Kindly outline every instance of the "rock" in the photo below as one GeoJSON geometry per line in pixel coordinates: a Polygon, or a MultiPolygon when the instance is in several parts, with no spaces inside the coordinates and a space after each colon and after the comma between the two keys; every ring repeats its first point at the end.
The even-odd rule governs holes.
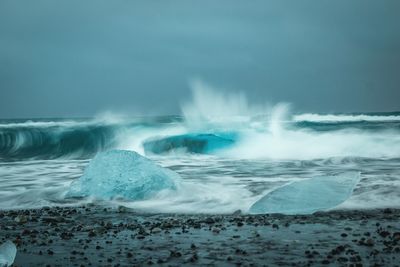
{"type": "Polygon", "coordinates": [[[23,224],[27,222],[27,217],[24,215],[19,215],[13,220],[19,224],[23,224]]]}
{"type": "Polygon", "coordinates": [[[371,239],[369,239],[365,241],[365,245],[368,246],[372,246],[370,247],[374,246],[374,241],[371,239]]]}
{"type": "Polygon", "coordinates": [[[161,229],[157,227],[154,228],[150,231],[154,234],[156,234],[162,232],[162,229],[161,229]]]}
{"type": "Polygon", "coordinates": [[[377,231],[380,236],[384,238],[385,238],[390,235],[390,232],[389,232],[385,230],[379,230],[377,231]]]}
{"type": "Polygon", "coordinates": [[[46,223],[51,223],[56,224],[67,221],[62,217],[60,216],[56,216],[54,217],[42,217],[41,220],[46,223]]]}
{"type": "Polygon", "coordinates": [[[386,214],[391,214],[392,212],[393,211],[389,208],[387,208],[383,210],[383,213],[386,214]]]}
{"type": "Polygon", "coordinates": [[[217,227],[214,227],[212,230],[212,232],[216,234],[220,233],[221,229],[217,227]]]}
{"type": "Polygon", "coordinates": [[[215,222],[215,220],[211,217],[207,217],[204,222],[208,224],[214,224],[215,222]]]}
{"type": "Polygon", "coordinates": [[[189,261],[192,262],[196,262],[198,260],[198,256],[195,252],[190,258],[189,261]]]}
{"type": "Polygon", "coordinates": [[[178,251],[170,251],[170,257],[180,257],[183,255],[178,251]]]}
{"type": "Polygon", "coordinates": [[[68,232],[63,232],[60,234],[60,238],[64,240],[68,240],[72,238],[74,235],[72,233],[68,232]]]}
{"type": "Polygon", "coordinates": [[[240,216],[242,213],[243,212],[239,209],[235,211],[231,214],[234,216],[240,216]]]}
{"type": "Polygon", "coordinates": [[[400,241],[400,232],[397,232],[393,233],[393,237],[392,235],[393,240],[398,241],[400,241]]]}
{"type": "Polygon", "coordinates": [[[96,233],[93,229],[88,232],[88,237],[92,237],[96,236],[96,233]]]}
{"type": "Polygon", "coordinates": [[[120,213],[126,213],[128,210],[129,209],[124,206],[120,206],[122,205],[118,206],[117,210],[119,214],[120,213]]]}

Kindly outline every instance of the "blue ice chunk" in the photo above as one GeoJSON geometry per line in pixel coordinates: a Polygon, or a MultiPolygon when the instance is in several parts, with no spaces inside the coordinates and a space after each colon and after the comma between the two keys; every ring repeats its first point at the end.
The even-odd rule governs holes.
{"type": "Polygon", "coordinates": [[[121,197],[131,200],[140,200],[150,198],[156,193],[162,190],[167,189],[175,190],[179,179],[179,175],[172,171],[157,165],[150,160],[133,151],[119,150],[111,150],[111,151],[100,153],[92,160],[84,172],[83,176],[79,179],[72,183],[70,188],[67,193],[67,197],[93,196],[102,199],[110,199],[114,197],[121,197]]]}
{"type": "Polygon", "coordinates": [[[293,182],[276,189],[267,194],[251,206],[249,212],[253,214],[281,213],[284,214],[311,214],[317,211],[327,210],[337,206],[349,198],[352,194],[354,188],[360,180],[360,173],[351,172],[335,176],[329,176],[317,177],[305,180],[293,182]]]}
{"type": "Polygon", "coordinates": [[[16,254],[17,250],[15,245],[11,241],[7,240],[6,242],[1,245],[0,246],[0,267],[7,267],[12,265],[15,259],[16,254]]]}
{"type": "Polygon", "coordinates": [[[190,134],[186,134],[150,140],[144,142],[143,146],[146,153],[161,154],[172,151],[178,149],[184,149],[188,152],[202,154],[209,154],[221,149],[227,148],[231,146],[235,143],[236,135],[232,133],[207,134],[201,133],[192,133],[190,134]]]}

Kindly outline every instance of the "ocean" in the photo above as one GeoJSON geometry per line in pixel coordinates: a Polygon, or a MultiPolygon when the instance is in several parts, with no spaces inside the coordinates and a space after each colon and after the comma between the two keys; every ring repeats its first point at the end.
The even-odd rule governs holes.
{"type": "Polygon", "coordinates": [[[319,114],[290,114],[282,104],[276,107],[267,115],[221,116],[213,119],[188,116],[155,116],[112,118],[108,117],[81,119],[36,119],[0,120],[0,209],[14,209],[37,208],[47,206],[75,206],[90,203],[107,206],[121,205],[145,212],[170,213],[200,213],[223,214],[238,211],[246,212],[252,204],[269,192],[292,182],[315,177],[360,172],[360,180],[350,198],[333,209],[368,209],[392,207],[400,208],[400,112],[385,113],[319,114]],[[150,199],[134,201],[118,198],[107,200],[95,199],[90,197],[70,198],[65,196],[71,183],[82,175],[86,166],[97,153],[114,149],[133,150],[159,164],[176,172],[182,177],[182,186],[174,193],[163,192],[150,199]],[[209,140],[206,147],[203,139],[209,140]]]}

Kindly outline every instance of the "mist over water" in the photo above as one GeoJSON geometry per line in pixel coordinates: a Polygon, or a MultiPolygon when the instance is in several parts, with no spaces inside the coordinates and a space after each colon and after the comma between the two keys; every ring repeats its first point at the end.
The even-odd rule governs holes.
{"type": "Polygon", "coordinates": [[[400,113],[354,114],[297,114],[289,103],[280,103],[273,105],[266,103],[251,104],[243,93],[225,94],[200,81],[192,81],[193,98],[182,102],[182,116],[144,117],[114,116],[111,112],[93,119],[71,120],[0,120],[0,209],[36,207],[47,205],[76,205],[80,203],[95,202],[104,205],[124,205],[146,212],[224,213],[240,209],[246,212],[253,203],[272,190],[291,182],[321,176],[359,172],[360,180],[352,196],[337,208],[370,208],[396,206],[400,199],[400,113]],[[117,198],[110,201],[103,201],[91,198],[74,199],[66,198],[65,194],[70,183],[81,176],[90,159],[99,152],[111,149],[133,150],[178,173],[183,181],[178,191],[160,193],[151,199],[139,201],[128,201],[117,198]],[[144,143],[150,140],[162,140],[164,137],[195,135],[232,136],[232,145],[204,154],[195,154],[182,147],[177,147],[160,154],[150,153],[144,149],[144,143]]]}

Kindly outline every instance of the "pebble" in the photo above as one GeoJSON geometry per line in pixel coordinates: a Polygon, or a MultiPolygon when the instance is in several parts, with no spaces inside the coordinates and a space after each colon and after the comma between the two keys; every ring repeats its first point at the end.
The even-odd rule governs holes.
{"type": "Polygon", "coordinates": [[[156,234],[162,232],[162,229],[160,228],[156,227],[154,228],[150,231],[154,234],[156,234]]]}
{"type": "Polygon", "coordinates": [[[214,227],[212,230],[212,232],[216,234],[220,233],[221,229],[217,227],[214,227]]]}
{"type": "Polygon", "coordinates": [[[24,215],[19,215],[15,217],[14,221],[19,224],[23,224],[27,222],[27,217],[24,215]]]}
{"type": "MultiPolygon", "coordinates": [[[[324,265],[342,265],[361,266],[361,262],[369,262],[376,263],[378,258],[387,260],[379,263],[383,266],[390,266],[390,261],[397,262],[400,251],[400,235],[399,226],[394,217],[399,212],[388,213],[380,212],[381,216],[372,220],[367,216],[361,217],[356,214],[353,221],[347,221],[348,216],[331,214],[330,220],[335,220],[327,225],[324,213],[311,219],[314,224],[322,223],[323,227],[329,226],[323,234],[312,239],[301,240],[299,233],[306,235],[313,234],[308,227],[309,216],[280,217],[273,215],[248,215],[236,214],[236,218],[230,215],[224,216],[177,215],[145,216],[134,214],[117,214],[115,210],[108,210],[113,213],[98,220],[88,216],[86,221],[68,214],[85,214],[85,210],[64,208],[57,209],[51,208],[48,213],[41,210],[43,217],[36,211],[17,211],[10,217],[6,214],[13,214],[0,211],[1,221],[8,220],[12,224],[0,225],[0,243],[7,239],[13,240],[18,247],[19,255],[33,255],[32,259],[47,257],[38,255],[52,255],[50,264],[57,265],[61,259],[75,261],[70,265],[79,266],[85,258],[85,265],[125,266],[124,263],[128,263],[132,266],[142,266],[148,264],[179,266],[183,264],[194,265],[205,265],[212,260],[218,265],[223,265],[224,260],[232,262],[225,264],[241,264],[245,266],[256,266],[264,252],[274,252],[290,253],[294,247],[307,249],[304,254],[299,256],[299,261],[294,262],[287,258],[282,258],[282,265],[304,266],[310,263],[315,266],[324,265]],[[66,257],[58,250],[59,245],[74,244],[66,257]],[[19,216],[29,222],[29,227],[24,225],[15,219],[19,216]],[[159,236],[151,236],[168,230],[172,233],[159,236]],[[285,242],[276,237],[283,233],[285,242]],[[366,221],[365,226],[359,226],[357,222],[366,221]],[[289,221],[293,229],[278,226],[289,225],[289,221]],[[160,257],[151,258],[155,253],[159,253],[160,257]],[[166,242],[161,246],[157,246],[158,242],[166,242]],[[121,264],[113,263],[117,258],[121,264]],[[277,230],[272,232],[268,225],[277,230]],[[209,231],[219,235],[214,237],[209,231]],[[35,220],[40,227],[35,227],[35,220]],[[197,241],[197,246],[190,241],[197,241]],[[135,239],[146,239],[141,242],[135,239]],[[258,248],[252,247],[255,242],[258,248]],[[109,248],[114,249],[111,255],[109,248]],[[64,215],[68,220],[61,219],[64,215]],[[246,229],[240,228],[246,224],[246,229]],[[356,242],[350,242],[353,237],[356,242]],[[195,230],[197,226],[201,231],[195,230]],[[348,236],[352,238],[341,239],[348,236]],[[386,218],[392,218],[389,222],[386,218]]],[[[268,265],[274,266],[273,260],[267,260],[268,265]]],[[[95,208],[89,208],[94,213],[95,208]]]]}

